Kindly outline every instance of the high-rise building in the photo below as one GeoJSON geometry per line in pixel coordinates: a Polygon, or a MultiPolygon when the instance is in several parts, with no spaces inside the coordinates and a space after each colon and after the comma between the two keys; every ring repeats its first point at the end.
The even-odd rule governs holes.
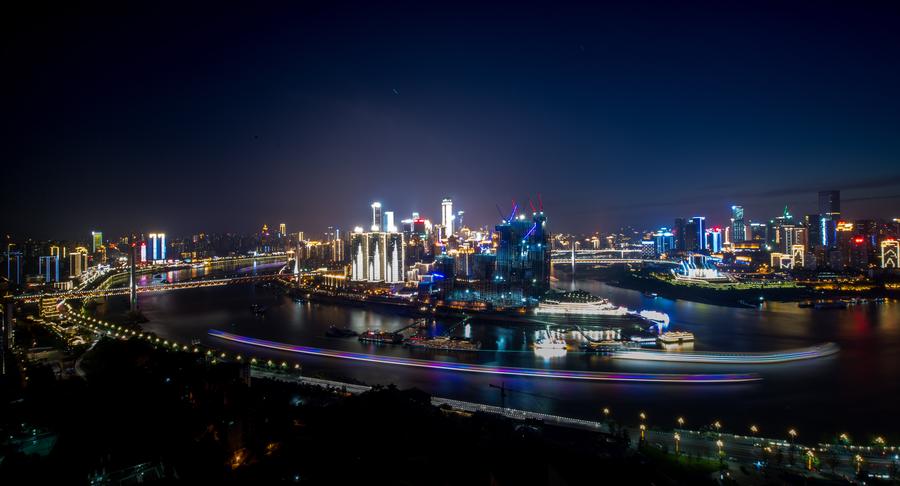
{"type": "Polygon", "coordinates": [[[820,191],[818,195],[819,205],[819,215],[820,217],[822,245],[827,248],[834,248],[837,244],[837,239],[836,226],[841,214],[840,207],[840,192],[835,190],[820,191]]]}
{"type": "Polygon", "coordinates": [[[686,221],[684,227],[684,250],[689,251],[697,251],[699,247],[698,234],[698,221],[692,218],[686,221]]]}
{"type": "Polygon", "coordinates": [[[48,283],[53,282],[59,282],[60,278],[59,257],[55,256],[41,256],[39,259],[39,272],[44,279],[44,281],[48,283]]]}
{"type": "Polygon", "coordinates": [[[405,241],[403,233],[373,232],[365,232],[358,226],[351,235],[350,240],[351,266],[351,280],[378,283],[402,283],[406,277],[405,266],[405,241]]]}
{"type": "Polygon", "coordinates": [[[722,251],[723,241],[722,235],[723,237],[722,229],[717,226],[707,230],[706,235],[706,239],[707,249],[712,253],[718,253],[722,251]]]}
{"type": "Polygon", "coordinates": [[[150,255],[149,257],[150,261],[156,261],[158,252],[158,237],[156,233],[150,233],[148,236],[150,240],[150,255]]]}
{"type": "Polygon", "coordinates": [[[6,255],[6,275],[7,279],[11,284],[20,285],[22,282],[23,260],[23,256],[22,252],[16,251],[11,251],[7,248],[6,255]]]}
{"type": "Polygon", "coordinates": [[[453,223],[454,217],[452,200],[449,198],[444,198],[441,207],[441,225],[444,230],[443,238],[447,238],[455,233],[453,223]]]}
{"type": "Polygon", "coordinates": [[[499,288],[521,290],[524,296],[538,296],[543,294],[549,289],[550,269],[550,258],[549,235],[546,230],[546,219],[542,211],[534,213],[531,219],[527,219],[523,214],[495,226],[498,236],[494,279],[499,288]]]}
{"type": "Polygon", "coordinates": [[[166,260],[167,247],[166,242],[166,237],[165,233],[159,233],[158,236],[160,240],[160,260],[166,260]]]}
{"type": "Polygon", "coordinates": [[[706,236],[705,217],[696,216],[692,218],[694,224],[696,243],[694,250],[703,251],[707,249],[706,240],[706,236]]]}
{"type": "Polygon", "coordinates": [[[92,253],[96,253],[100,250],[103,245],[103,236],[102,232],[94,231],[91,232],[92,238],[92,253]]]}
{"type": "Polygon", "coordinates": [[[746,229],[744,221],[744,210],[742,206],[733,205],[731,208],[731,241],[734,243],[740,243],[746,240],[746,229]]]}
{"type": "Polygon", "coordinates": [[[147,245],[145,241],[141,241],[140,246],[140,262],[144,264],[147,260],[147,245]]]}
{"type": "Polygon", "coordinates": [[[371,231],[376,232],[381,231],[382,227],[382,206],[380,202],[374,202],[371,204],[372,212],[372,220],[371,231]]]}
{"type": "Polygon", "coordinates": [[[769,239],[768,234],[768,225],[765,223],[761,223],[751,222],[749,226],[749,239],[752,241],[756,241],[763,245],[767,243],[769,239]]]}
{"type": "Polygon", "coordinates": [[[76,278],[83,274],[87,269],[88,260],[87,255],[79,252],[69,253],[68,261],[69,265],[68,274],[70,278],[76,278]]]}
{"type": "Polygon", "coordinates": [[[394,211],[384,211],[384,230],[387,232],[397,232],[397,229],[395,225],[394,218],[394,211]]]}
{"type": "Polygon", "coordinates": [[[675,239],[673,233],[666,228],[661,228],[653,234],[653,238],[655,254],[657,256],[659,255],[668,254],[675,249],[675,239]]]}
{"type": "Polygon", "coordinates": [[[286,236],[286,224],[284,223],[280,223],[279,228],[279,237],[283,238],[284,237],[286,236]]]}
{"type": "Polygon", "coordinates": [[[793,264],[793,268],[804,268],[805,264],[805,258],[806,250],[805,245],[801,244],[795,244],[790,247],[793,264]]]}
{"type": "Polygon", "coordinates": [[[895,269],[900,268],[900,242],[893,239],[885,239],[880,243],[881,255],[881,268],[890,268],[895,269]]]}

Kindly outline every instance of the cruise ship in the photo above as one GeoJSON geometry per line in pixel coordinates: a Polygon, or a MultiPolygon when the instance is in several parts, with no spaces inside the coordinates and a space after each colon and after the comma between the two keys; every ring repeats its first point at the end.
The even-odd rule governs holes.
{"type": "Polygon", "coordinates": [[[564,294],[562,298],[558,299],[549,299],[543,300],[535,310],[535,314],[554,315],[581,316],[625,316],[630,312],[627,308],[615,306],[606,299],[600,298],[586,292],[577,291],[564,294]]]}

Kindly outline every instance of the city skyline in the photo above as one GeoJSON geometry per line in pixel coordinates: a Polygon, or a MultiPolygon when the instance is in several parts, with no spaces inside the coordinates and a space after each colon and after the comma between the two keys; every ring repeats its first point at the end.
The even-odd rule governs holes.
{"type": "Polygon", "coordinates": [[[0,484],[247,483],[464,485],[575,484],[900,484],[900,297],[900,2],[759,1],[755,2],[351,2],[198,3],[24,4],[6,9],[1,148],[5,169],[0,187],[0,484]]]}
{"type": "Polygon", "coordinates": [[[170,233],[248,231],[267,219],[295,227],[320,228],[355,220],[358,206],[372,200],[439,216],[433,199],[447,195],[467,208],[468,221],[492,223],[495,205],[539,193],[555,214],[554,226],[562,231],[591,232],[631,224],[650,227],[666,224],[663,206],[720,220],[734,203],[756,208],[748,216],[761,220],[787,204],[803,214],[814,208],[814,193],[831,187],[844,191],[845,213],[890,218],[900,196],[898,96],[896,5],[854,9],[822,4],[766,5],[759,9],[711,5],[541,8],[522,4],[499,31],[494,22],[509,15],[500,5],[441,15],[424,8],[291,6],[293,15],[263,9],[249,13],[226,9],[208,19],[205,11],[187,11],[178,19],[128,6],[113,25],[97,12],[81,11],[63,21],[33,13],[12,34],[11,69],[23,75],[5,81],[11,94],[5,132],[13,176],[4,178],[2,231],[44,237],[49,226],[72,235],[83,227],[106,227],[112,234],[134,230],[118,223],[127,220],[137,227],[166,227],[170,233]],[[78,194],[69,204],[30,196],[39,189],[53,195],[78,194]]]}

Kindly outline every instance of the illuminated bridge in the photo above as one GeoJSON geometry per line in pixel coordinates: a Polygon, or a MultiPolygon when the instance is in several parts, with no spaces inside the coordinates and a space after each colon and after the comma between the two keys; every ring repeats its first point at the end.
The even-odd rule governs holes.
{"type": "MultiPolygon", "coordinates": [[[[286,273],[255,275],[240,276],[228,278],[206,279],[146,286],[136,286],[136,293],[157,292],[184,289],[220,286],[224,285],[237,284],[280,279],[287,281],[296,279],[298,275],[286,273]]],[[[27,294],[9,297],[10,299],[21,302],[38,302],[44,299],[59,299],[104,297],[114,295],[127,295],[131,292],[129,287],[117,287],[113,288],[67,291],[27,294]]]]}
{"type": "Polygon", "coordinates": [[[624,250],[608,249],[574,250],[553,250],[551,253],[551,264],[592,264],[596,265],[609,264],[636,263],[648,263],[674,265],[678,265],[678,262],[673,261],[643,258],[641,250],[622,249],[624,250]]]}

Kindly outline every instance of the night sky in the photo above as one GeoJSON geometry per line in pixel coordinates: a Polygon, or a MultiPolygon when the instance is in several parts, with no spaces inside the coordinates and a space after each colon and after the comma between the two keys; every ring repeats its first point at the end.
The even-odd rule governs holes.
{"type": "Polygon", "coordinates": [[[108,6],[94,10],[9,12],[3,22],[2,232],[44,238],[82,238],[94,228],[106,233],[164,231],[172,235],[227,231],[250,232],[266,223],[316,235],[330,225],[347,228],[368,222],[370,201],[379,200],[400,219],[415,210],[438,221],[441,197],[451,196],[471,226],[497,221],[496,203],[508,211],[512,198],[525,202],[541,193],[552,231],[607,232],[627,223],[646,228],[671,225],[673,217],[701,214],[722,225],[731,204],[744,204],[748,219],[769,220],[787,203],[795,214],[814,212],[819,189],[841,189],[847,217],[900,217],[900,2],[718,2],[706,4],[677,2],[611,7],[494,5],[422,2],[384,5],[329,2],[248,3],[242,7],[177,8],[108,6]]]}

